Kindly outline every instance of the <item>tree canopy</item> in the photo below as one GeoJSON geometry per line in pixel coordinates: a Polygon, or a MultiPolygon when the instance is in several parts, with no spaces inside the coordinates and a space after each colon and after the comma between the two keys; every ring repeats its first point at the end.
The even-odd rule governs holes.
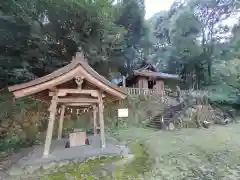
{"type": "Polygon", "coordinates": [[[133,62],[141,48],[141,43],[147,33],[147,27],[144,20],[144,3],[136,0],[122,1],[116,4],[109,0],[78,0],[64,0],[60,1],[56,0],[41,0],[11,1],[7,0],[1,5],[0,14],[0,20],[2,25],[1,32],[1,56],[0,65],[2,78],[1,87],[11,84],[42,76],[68,63],[77,51],[83,51],[88,58],[91,65],[102,74],[107,77],[117,73],[127,73],[125,69],[131,69],[133,62]]]}
{"type": "MultiPolygon", "coordinates": [[[[228,91],[234,92],[236,101],[236,92],[238,92],[239,88],[233,85],[239,83],[236,77],[238,70],[231,67],[227,67],[227,64],[235,64],[238,60],[239,45],[238,47],[239,22],[235,20],[239,19],[239,2],[236,0],[190,0],[186,1],[175,1],[169,11],[157,13],[150,21],[155,37],[156,37],[153,56],[154,62],[158,62],[158,66],[164,71],[172,72],[181,74],[186,81],[187,85],[196,88],[206,88],[210,90],[217,85],[219,90],[219,85],[228,91]],[[235,80],[230,82],[230,78],[235,80]],[[226,83],[223,83],[223,78],[226,83]]],[[[228,92],[224,92],[225,101],[227,100],[228,92]]]]}
{"type": "Polygon", "coordinates": [[[225,101],[228,96],[238,98],[239,87],[239,69],[234,66],[239,60],[240,35],[239,0],[175,0],[169,11],[163,11],[156,14],[149,20],[145,20],[145,7],[144,0],[58,0],[20,0],[16,1],[6,0],[0,6],[0,20],[1,24],[0,39],[0,68],[1,88],[11,84],[19,83],[45,75],[69,63],[77,51],[82,51],[88,59],[90,64],[101,74],[107,78],[111,78],[129,74],[134,69],[138,67],[144,62],[151,62],[159,70],[170,73],[180,74],[185,81],[187,87],[208,89],[212,91],[223,86],[225,101]]]}

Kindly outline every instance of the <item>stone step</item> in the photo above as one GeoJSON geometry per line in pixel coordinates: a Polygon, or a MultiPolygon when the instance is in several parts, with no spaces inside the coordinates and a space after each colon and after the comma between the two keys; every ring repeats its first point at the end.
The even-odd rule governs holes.
{"type": "MultiPolygon", "coordinates": [[[[176,113],[179,113],[184,107],[184,105],[182,104],[177,104],[174,106],[172,106],[167,109],[168,108],[164,108],[164,110],[160,113],[159,111],[159,114],[152,118],[152,120],[146,125],[149,127],[158,129],[162,127],[162,121],[161,123],[162,115],[163,113],[163,117],[165,122],[169,122],[173,120],[172,119],[176,113]]],[[[155,107],[152,108],[155,109],[155,107]]]]}
{"type": "Polygon", "coordinates": [[[162,118],[155,118],[150,121],[161,121],[162,118]]]}
{"type": "Polygon", "coordinates": [[[161,126],[163,124],[159,123],[150,123],[147,125],[154,126],[161,126]]]}
{"type": "Polygon", "coordinates": [[[162,126],[149,125],[146,126],[146,127],[154,129],[161,129],[162,126]]]}
{"type": "MultiPolygon", "coordinates": [[[[156,119],[152,119],[151,122],[157,121],[158,122],[162,121],[162,118],[157,119],[156,117],[156,119]]],[[[164,117],[163,120],[167,120],[172,119],[172,117],[164,117]]]]}
{"type": "Polygon", "coordinates": [[[146,126],[146,128],[156,131],[157,131],[162,128],[159,127],[156,127],[146,126]]]}
{"type": "MultiPolygon", "coordinates": [[[[158,125],[159,124],[164,124],[160,121],[152,121],[147,124],[154,124],[158,125]]],[[[165,119],[167,120],[163,120],[166,122],[171,121],[171,119],[165,119]]]]}

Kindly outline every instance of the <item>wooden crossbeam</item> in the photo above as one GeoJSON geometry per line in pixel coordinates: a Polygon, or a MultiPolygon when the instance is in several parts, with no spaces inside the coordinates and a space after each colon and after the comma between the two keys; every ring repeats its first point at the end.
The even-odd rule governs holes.
{"type": "Polygon", "coordinates": [[[98,99],[88,98],[59,98],[58,101],[60,103],[97,103],[100,101],[98,99]]]}
{"type": "Polygon", "coordinates": [[[69,106],[74,106],[83,107],[87,107],[93,104],[91,103],[67,103],[64,105],[69,106]]]}
{"type": "MultiPolygon", "coordinates": [[[[57,94],[58,97],[65,96],[68,94],[79,94],[86,95],[90,95],[94,97],[98,97],[99,92],[97,91],[99,90],[94,90],[78,89],[58,89],[57,92],[50,92],[49,95],[50,96],[52,96],[57,95],[54,93],[58,93],[57,94]]],[[[105,97],[105,95],[102,96],[105,97]]]]}

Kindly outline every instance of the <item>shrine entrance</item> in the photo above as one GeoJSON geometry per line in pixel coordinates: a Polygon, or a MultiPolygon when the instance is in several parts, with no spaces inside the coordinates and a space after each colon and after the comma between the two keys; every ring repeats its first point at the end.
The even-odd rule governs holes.
{"type": "Polygon", "coordinates": [[[99,128],[100,130],[101,147],[106,148],[106,143],[104,127],[104,119],[103,115],[104,109],[104,104],[113,101],[117,101],[126,98],[127,95],[118,87],[112,84],[88,65],[87,61],[81,53],[77,53],[76,57],[74,57],[71,63],[64,67],[48,75],[29,82],[9,87],[9,91],[12,92],[16,99],[28,96],[46,103],[50,103],[49,112],[49,119],[44,148],[43,156],[49,156],[50,152],[53,131],[57,109],[61,108],[58,131],[58,139],[62,139],[62,135],[65,112],[67,107],[74,107],[78,109],[88,109],[92,110],[93,116],[93,134],[96,135],[99,128]]]}

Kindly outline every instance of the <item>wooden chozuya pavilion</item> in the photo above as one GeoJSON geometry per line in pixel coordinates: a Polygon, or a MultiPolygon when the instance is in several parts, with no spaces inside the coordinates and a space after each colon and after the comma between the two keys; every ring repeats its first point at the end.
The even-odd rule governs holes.
{"type": "Polygon", "coordinates": [[[178,75],[159,72],[150,64],[149,63],[147,64],[141,68],[133,71],[132,75],[131,75],[126,78],[124,77],[122,82],[118,85],[124,87],[131,88],[151,90],[164,91],[164,88],[165,84],[172,86],[172,85],[176,87],[176,83],[177,85],[181,80],[181,79],[178,75]]]}
{"type": "Polygon", "coordinates": [[[62,137],[63,122],[64,118],[64,114],[66,107],[88,108],[92,106],[93,112],[93,131],[96,136],[97,132],[97,129],[100,125],[101,148],[105,148],[106,144],[105,140],[104,123],[104,119],[103,115],[104,107],[103,103],[106,102],[124,99],[127,95],[121,89],[116,86],[112,84],[88,65],[87,61],[81,53],[77,53],[70,64],[50,74],[45,76],[23,84],[16,85],[9,87],[9,91],[13,93],[16,98],[20,98],[28,96],[44,102],[50,103],[49,113],[50,112],[48,125],[43,156],[48,156],[49,155],[52,138],[54,124],[57,108],[61,106],[61,111],[59,123],[58,134],[58,138],[62,137]],[[98,119],[97,116],[97,111],[98,113],[98,119]]]}

